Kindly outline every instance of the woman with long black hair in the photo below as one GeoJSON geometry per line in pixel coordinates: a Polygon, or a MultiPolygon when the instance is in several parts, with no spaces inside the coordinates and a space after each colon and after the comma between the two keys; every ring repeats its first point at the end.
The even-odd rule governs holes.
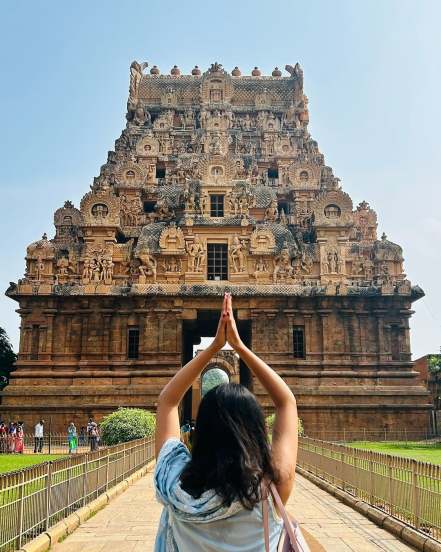
{"type": "Polygon", "coordinates": [[[262,502],[269,503],[267,548],[273,552],[277,548],[283,526],[267,488],[274,483],[283,503],[287,501],[293,488],[297,453],[297,410],[295,398],[285,382],[264,362],[245,346],[240,338],[234,318],[231,294],[225,294],[216,336],[210,346],[192,359],[173,377],[160,394],[157,411],[155,485],[158,498],[164,505],[155,545],[155,552],[219,552],[257,552],[265,550],[262,511],[262,502]],[[179,403],[210,360],[224,346],[227,341],[249,368],[273,401],[275,409],[275,419],[270,447],[263,412],[254,395],[242,385],[230,383],[222,384],[207,392],[201,401],[197,417],[191,454],[180,440],[179,403]]]}

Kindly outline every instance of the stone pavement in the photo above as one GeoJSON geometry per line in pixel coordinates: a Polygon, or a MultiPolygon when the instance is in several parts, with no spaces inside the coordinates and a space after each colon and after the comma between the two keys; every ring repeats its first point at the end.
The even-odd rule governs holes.
{"type": "MultiPolygon", "coordinates": [[[[153,552],[154,539],[161,509],[154,496],[152,473],[149,473],[82,525],[64,541],[50,550],[57,552],[153,552]]],[[[297,475],[295,488],[288,504],[290,511],[307,530],[321,543],[328,552],[411,552],[413,549],[357,512],[342,503],[301,476],[297,475]]]]}

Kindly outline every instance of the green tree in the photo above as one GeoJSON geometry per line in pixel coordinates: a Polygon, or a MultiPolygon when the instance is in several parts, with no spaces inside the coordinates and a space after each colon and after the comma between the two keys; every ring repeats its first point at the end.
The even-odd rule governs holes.
{"type": "Polygon", "coordinates": [[[14,364],[16,360],[17,356],[14,352],[6,332],[3,328],[0,327],[0,389],[4,387],[8,383],[9,379],[10,372],[15,369],[14,364]]]}
{"type": "Polygon", "coordinates": [[[100,424],[101,432],[101,438],[104,444],[109,445],[113,445],[141,438],[153,436],[155,430],[156,418],[154,414],[144,409],[132,408],[121,408],[116,411],[104,417],[100,424]]]}
{"type": "MultiPolygon", "coordinates": [[[[268,429],[269,433],[272,433],[275,419],[275,414],[271,414],[266,417],[266,422],[268,429]]],[[[301,418],[298,418],[298,433],[299,437],[304,435],[304,431],[303,422],[301,418]]]]}
{"type": "Polygon", "coordinates": [[[429,370],[432,374],[437,375],[441,372],[441,355],[431,355],[429,358],[429,370]]]}

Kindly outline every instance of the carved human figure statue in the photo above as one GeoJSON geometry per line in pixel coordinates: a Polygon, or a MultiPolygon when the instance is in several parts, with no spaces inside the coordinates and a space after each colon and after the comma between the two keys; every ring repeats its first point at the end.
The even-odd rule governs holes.
{"type": "Polygon", "coordinates": [[[113,270],[114,264],[111,258],[110,257],[106,257],[102,259],[102,269],[101,278],[104,282],[104,283],[108,285],[112,284],[113,276],[113,270]]]}
{"type": "Polygon", "coordinates": [[[142,264],[139,266],[140,280],[142,280],[142,283],[145,283],[147,276],[152,276],[153,282],[157,283],[156,282],[157,274],[157,262],[155,258],[151,255],[149,249],[148,249],[138,256],[142,264]]]}
{"type": "Polygon", "coordinates": [[[58,259],[56,264],[57,268],[57,274],[60,276],[64,276],[68,275],[69,267],[69,259],[63,256],[58,259]]]}
{"type": "Polygon", "coordinates": [[[278,216],[277,200],[272,200],[270,206],[266,209],[265,214],[265,220],[268,221],[276,221],[278,216]]]}
{"type": "Polygon", "coordinates": [[[200,238],[196,235],[193,242],[187,245],[187,249],[189,266],[189,272],[202,272],[202,267],[203,261],[205,257],[205,251],[203,245],[200,240],[200,238]]]}
{"type": "Polygon", "coordinates": [[[130,74],[129,97],[129,101],[133,101],[138,98],[139,85],[142,78],[143,70],[148,66],[148,62],[138,63],[137,61],[133,61],[130,67],[130,74]]]}
{"type": "Polygon", "coordinates": [[[273,280],[276,284],[279,276],[285,279],[292,277],[294,270],[291,263],[291,259],[290,255],[289,250],[286,244],[285,244],[281,251],[279,256],[276,258],[275,263],[273,274],[273,280]]]}
{"type": "Polygon", "coordinates": [[[245,270],[244,265],[244,261],[245,257],[244,255],[243,246],[240,242],[238,236],[234,236],[232,244],[230,248],[230,254],[233,270],[233,272],[242,272],[245,270]]]}
{"type": "Polygon", "coordinates": [[[36,264],[36,269],[35,273],[36,279],[37,281],[41,281],[44,273],[45,265],[43,258],[39,256],[37,259],[36,264]]]}
{"type": "Polygon", "coordinates": [[[255,264],[255,270],[254,274],[256,277],[256,274],[263,274],[268,272],[268,268],[266,263],[263,257],[259,257],[255,264]]]}

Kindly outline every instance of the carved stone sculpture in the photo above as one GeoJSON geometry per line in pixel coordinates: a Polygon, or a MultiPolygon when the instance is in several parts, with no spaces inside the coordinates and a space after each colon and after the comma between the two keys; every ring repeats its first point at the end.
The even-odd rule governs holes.
{"type": "Polygon", "coordinates": [[[202,269],[205,257],[205,250],[203,245],[200,240],[199,236],[196,235],[192,243],[187,243],[188,263],[189,268],[189,272],[202,272],[202,269]]]}
{"type": "Polygon", "coordinates": [[[230,256],[232,264],[232,268],[234,272],[244,272],[245,268],[244,264],[245,258],[244,251],[244,247],[237,236],[234,236],[233,241],[230,247],[230,256]]]}

